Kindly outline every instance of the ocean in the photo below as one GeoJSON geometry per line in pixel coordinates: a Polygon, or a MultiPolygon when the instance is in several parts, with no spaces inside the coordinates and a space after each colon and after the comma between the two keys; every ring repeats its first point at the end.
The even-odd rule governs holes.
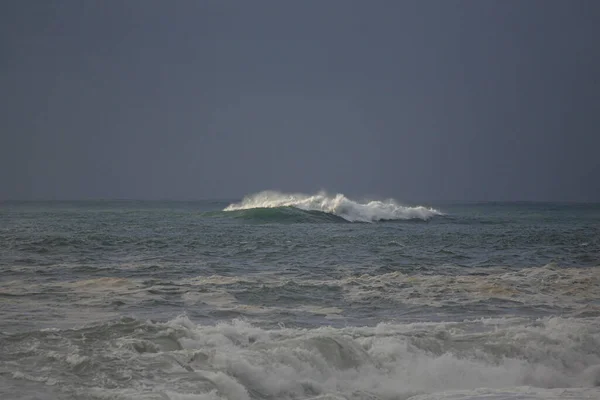
{"type": "Polygon", "coordinates": [[[393,201],[356,201],[340,195],[293,195],[265,191],[238,201],[163,201],[2,202],[0,206],[0,400],[15,399],[224,399],[401,400],[600,399],[600,204],[511,203],[442,203],[402,205],[393,201]]]}

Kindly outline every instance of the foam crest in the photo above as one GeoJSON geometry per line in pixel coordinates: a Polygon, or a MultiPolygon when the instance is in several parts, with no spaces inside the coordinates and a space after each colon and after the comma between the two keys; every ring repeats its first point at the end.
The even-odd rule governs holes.
{"type": "Polygon", "coordinates": [[[272,191],[265,191],[245,197],[240,203],[228,205],[223,211],[232,211],[262,208],[294,207],[306,211],[316,211],[333,214],[352,222],[372,222],[386,220],[403,220],[416,219],[427,220],[437,215],[443,215],[437,210],[422,206],[410,207],[399,205],[394,200],[382,201],[372,201],[364,203],[355,202],[347,198],[342,194],[331,196],[324,193],[319,193],[314,195],[300,194],[289,194],[272,191]]]}

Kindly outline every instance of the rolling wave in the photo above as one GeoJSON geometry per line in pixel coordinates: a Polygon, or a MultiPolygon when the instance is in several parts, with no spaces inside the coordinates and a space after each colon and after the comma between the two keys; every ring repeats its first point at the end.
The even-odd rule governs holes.
{"type": "Polygon", "coordinates": [[[262,222],[304,223],[319,223],[336,222],[347,223],[347,220],[339,216],[324,212],[312,210],[304,210],[289,206],[284,207],[258,208],[226,211],[234,213],[235,218],[245,219],[262,222]]]}
{"type": "Polygon", "coordinates": [[[324,193],[319,193],[315,195],[299,194],[289,194],[272,191],[264,191],[246,197],[239,203],[230,204],[224,211],[239,211],[252,210],[263,218],[268,215],[290,219],[290,215],[299,216],[293,209],[311,213],[308,215],[322,219],[322,214],[332,215],[351,222],[370,222],[398,220],[428,220],[437,215],[443,215],[440,211],[422,206],[410,207],[399,205],[394,200],[382,201],[371,201],[364,203],[355,202],[347,198],[342,194],[331,196],[324,193]],[[258,210],[278,209],[277,213],[258,210]]]}

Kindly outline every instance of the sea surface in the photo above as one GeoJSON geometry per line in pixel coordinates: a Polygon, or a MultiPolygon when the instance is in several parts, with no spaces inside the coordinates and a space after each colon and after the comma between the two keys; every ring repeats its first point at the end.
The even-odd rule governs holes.
{"type": "Polygon", "coordinates": [[[600,399],[600,204],[506,203],[478,203],[402,204],[392,201],[353,201],[341,195],[295,195],[266,191],[237,201],[157,202],[121,201],[50,202],[0,202],[0,399],[195,399],[429,400],[600,399]]]}

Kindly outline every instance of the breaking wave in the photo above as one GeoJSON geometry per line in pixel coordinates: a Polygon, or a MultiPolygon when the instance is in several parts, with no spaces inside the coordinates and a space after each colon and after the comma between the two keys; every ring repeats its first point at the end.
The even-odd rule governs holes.
{"type": "MultiPolygon", "coordinates": [[[[358,327],[302,329],[283,326],[277,329],[265,329],[242,320],[209,325],[196,324],[184,315],[166,322],[153,322],[126,318],[96,326],[64,330],[49,330],[11,335],[1,335],[4,359],[22,358],[17,370],[12,363],[4,363],[0,377],[43,384],[63,391],[57,398],[119,399],[308,400],[470,399],[598,399],[600,379],[600,321],[596,319],[568,319],[556,317],[533,320],[513,318],[487,319],[453,322],[403,324],[381,323],[374,327],[358,327]]],[[[0,395],[11,396],[5,387],[0,385],[0,395]]]]}
{"type": "Polygon", "coordinates": [[[299,194],[289,194],[272,191],[265,191],[245,197],[240,203],[229,204],[223,211],[235,211],[269,209],[279,209],[283,211],[279,214],[268,214],[275,218],[285,218],[293,215],[293,211],[287,211],[283,209],[290,208],[311,212],[313,216],[317,213],[323,213],[339,217],[351,222],[373,222],[391,220],[428,220],[437,215],[443,215],[440,211],[422,206],[411,207],[399,205],[394,200],[380,201],[372,201],[361,203],[350,200],[342,194],[331,196],[321,193],[315,195],[299,194]]]}

